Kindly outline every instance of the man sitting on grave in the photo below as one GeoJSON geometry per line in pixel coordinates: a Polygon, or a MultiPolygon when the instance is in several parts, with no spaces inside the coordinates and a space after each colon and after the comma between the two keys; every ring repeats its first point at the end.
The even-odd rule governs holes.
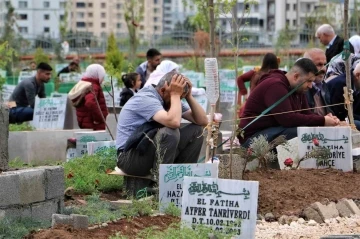
{"type": "Polygon", "coordinates": [[[16,87],[10,97],[9,102],[9,106],[10,110],[9,115],[9,123],[21,123],[27,121],[31,121],[33,118],[35,99],[36,95],[40,98],[45,98],[45,88],[44,84],[50,81],[52,71],[52,67],[46,63],[38,63],[36,75],[28,79],[21,81],[16,87]]]}
{"type": "Polygon", "coordinates": [[[79,67],[79,59],[74,59],[69,65],[65,67],[61,70],[59,71],[57,76],[58,76],[59,78],[60,74],[65,73],[75,72],[78,71],[79,67]]]}
{"type": "Polygon", "coordinates": [[[208,123],[205,111],[194,98],[191,93],[192,87],[190,80],[180,74],[174,72],[170,72],[163,76],[157,85],[150,85],[145,87],[135,95],[125,104],[120,113],[117,128],[117,135],[116,144],[118,156],[117,166],[126,174],[138,176],[145,176],[150,174],[150,170],[155,167],[160,160],[162,164],[181,163],[196,163],[198,159],[203,141],[202,133],[203,127],[208,123]],[[193,123],[180,128],[181,117],[193,123]],[[186,99],[186,103],[180,99],[186,99]]]}
{"type": "Polygon", "coordinates": [[[278,70],[272,70],[267,74],[262,77],[261,81],[248,98],[243,112],[240,119],[239,128],[245,130],[239,133],[238,137],[240,142],[243,147],[248,147],[252,139],[260,135],[267,135],[267,140],[270,141],[283,134],[288,140],[297,137],[297,127],[304,126],[337,126],[340,122],[337,117],[330,115],[321,116],[311,112],[308,108],[308,104],[304,93],[312,87],[318,71],[311,59],[301,58],[294,65],[288,73],[278,70]],[[266,109],[274,105],[274,107],[268,114],[262,117],[250,124],[249,123],[266,109]],[[295,91],[284,100],[279,103],[279,100],[293,90],[295,91]]]}
{"type": "MultiPolygon", "coordinates": [[[[348,115],[348,111],[345,107],[347,106],[341,103],[345,102],[344,96],[344,92],[343,87],[346,87],[346,74],[342,74],[334,78],[327,83],[330,92],[331,98],[331,104],[339,104],[332,106],[334,113],[340,120],[344,120],[348,115]]],[[[355,122],[354,122],[357,129],[360,130],[360,63],[357,63],[354,70],[350,72],[351,74],[351,87],[354,92],[353,95],[354,102],[353,103],[353,113],[355,122]]]]}

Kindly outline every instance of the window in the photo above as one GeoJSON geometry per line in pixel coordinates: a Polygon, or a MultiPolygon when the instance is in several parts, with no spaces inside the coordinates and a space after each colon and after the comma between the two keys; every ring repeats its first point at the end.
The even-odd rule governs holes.
{"type": "Polygon", "coordinates": [[[157,31],[158,30],[158,26],[154,26],[154,31],[157,31]]]}
{"type": "Polygon", "coordinates": [[[286,11],[289,11],[290,9],[290,4],[287,3],[286,6],[286,11]]]}
{"type": "Polygon", "coordinates": [[[65,9],[66,7],[66,2],[60,2],[59,4],[60,8],[65,9]]]}
{"type": "Polygon", "coordinates": [[[86,4],[85,6],[85,2],[77,2],[76,5],[77,8],[85,8],[86,4]]]}
{"type": "Polygon", "coordinates": [[[157,22],[159,20],[157,19],[159,18],[155,17],[153,18],[154,22],[157,22]]]}
{"type": "Polygon", "coordinates": [[[93,23],[92,22],[88,22],[87,25],[89,27],[93,27],[93,23]]]}
{"type": "Polygon", "coordinates": [[[172,16],[172,14],[165,14],[164,17],[167,18],[171,18],[172,16]]]}
{"type": "Polygon", "coordinates": [[[296,26],[297,24],[297,20],[295,18],[293,21],[293,26],[296,26]]]}
{"type": "Polygon", "coordinates": [[[84,28],[86,26],[85,22],[76,22],[76,26],[79,28],[84,28]]]}
{"type": "Polygon", "coordinates": [[[59,18],[60,21],[64,21],[65,20],[65,16],[64,15],[60,15],[59,18]]]}
{"type": "Polygon", "coordinates": [[[116,25],[119,30],[121,27],[121,23],[117,23],[117,25],[116,25]]]}
{"type": "Polygon", "coordinates": [[[93,17],[93,13],[89,12],[88,15],[89,18],[92,18],[93,17]]]}
{"type": "Polygon", "coordinates": [[[93,7],[93,3],[88,3],[88,7],[91,8],[93,7]]]}
{"type": "Polygon", "coordinates": [[[164,24],[171,24],[173,22],[169,20],[168,20],[164,22],[166,23],[164,24]]]}
{"type": "Polygon", "coordinates": [[[80,19],[84,18],[84,13],[82,12],[77,12],[76,14],[76,18],[80,19]]]}
{"type": "Polygon", "coordinates": [[[27,8],[28,6],[27,1],[19,1],[19,8],[27,8]]]}
{"type": "Polygon", "coordinates": [[[5,4],[6,7],[8,8],[10,5],[10,1],[6,1],[5,4]]]}
{"type": "Polygon", "coordinates": [[[164,0],[164,3],[171,3],[171,0],[164,0]]]}
{"type": "Polygon", "coordinates": [[[44,1],[43,3],[43,7],[46,8],[50,8],[50,2],[48,1],[44,1]]]}
{"type": "Polygon", "coordinates": [[[154,4],[157,4],[158,2],[158,0],[154,0],[154,4]]]}
{"type": "Polygon", "coordinates": [[[294,11],[297,11],[297,4],[294,4],[293,7],[294,11]]]}
{"type": "Polygon", "coordinates": [[[157,13],[158,11],[158,9],[156,8],[154,8],[154,13],[157,13]]]}
{"type": "Polygon", "coordinates": [[[119,9],[123,8],[122,7],[122,5],[123,4],[120,3],[116,4],[116,8],[119,9]]]}
{"type": "Polygon", "coordinates": [[[106,28],[106,23],[104,22],[102,22],[101,25],[102,28],[106,28]]]}
{"type": "Polygon", "coordinates": [[[117,13],[116,17],[117,15],[117,19],[121,19],[122,18],[122,14],[121,13],[117,13]]]}
{"type": "Polygon", "coordinates": [[[50,15],[48,14],[44,14],[44,20],[49,20],[50,19],[50,15]]]}
{"type": "Polygon", "coordinates": [[[44,27],[44,33],[49,33],[50,32],[50,28],[48,27],[44,27]]]}
{"type": "Polygon", "coordinates": [[[311,11],[311,4],[306,4],[307,11],[311,11]]]}
{"type": "Polygon", "coordinates": [[[290,22],[287,18],[286,23],[287,26],[288,24],[289,26],[290,22]]]}
{"type": "Polygon", "coordinates": [[[27,14],[19,14],[18,17],[19,20],[27,20],[27,14]]]}
{"type": "Polygon", "coordinates": [[[106,13],[102,12],[104,13],[101,13],[101,18],[106,18],[106,13]]]}
{"type": "Polygon", "coordinates": [[[28,28],[26,27],[20,27],[18,28],[20,33],[28,33],[28,28]]]}
{"type": "Polygon", "coordinates": [[[101,8],[106,8],[106,3],[102,2],[104,3],[101,3],[101,8]]]}

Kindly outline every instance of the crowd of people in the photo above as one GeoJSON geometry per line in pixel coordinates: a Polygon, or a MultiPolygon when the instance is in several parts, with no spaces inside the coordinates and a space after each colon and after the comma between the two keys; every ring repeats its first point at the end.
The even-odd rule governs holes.
{"type": "MultiPolygon", "coordinates": [[[[332,126],[347,125],[347,111],[344,104],[343,89],[346,85],[345,64],[341,55],[345,40],[336,35],[331,25],[325,24],[318,28],[315,35],[325,47],[327,51],[317,48],[308,49],[301,58],[297,60],[288,72],[280,70],[280,59],[272,53],[265,54],[261,66],[239,76],[237,82],[240,96],[249,95],[239,112],[240,121],[239,128],[245,129],[244,134],[237,135],[242,147],[248,147],[254,138],[259,135],[266,135],[269,142],[282,134],[289,140],[297,136],[297,126],[332,126]],[[268,115],[252,121],[269,107],[273,107],[268,115]],[[250,82],[250,90],[245,87],[245,82],[250,82]]],[[[139,65],[135,72],[124,74],[121,79],[124,83],[125,87],[120,94],[121,111],[118,120],[116,142],[119,168],[129,175],[143,176],[148,175],[155,166],[161,154],[163,163],[197,163],[203,141],[202,132],[208,121],[206,113],[193,96],[194,89],[190,80],[179,72],[179,65],[169,60],[161,61],[162,55],[157,49],[148,49],[146,56],[146,61],[139,65]],[[182,117],[191,123],[182,128],[180,124],[182,117]]],[[[104,67],[98,64],[91,64],[86,69],[81,80],[68,95],[75,107],[79,127],[97,130],[105,130],[108,111],[101,85],[106,74],[104,67]]],[[[10,98],[10,123],[17,123],[32,120],[34,104],[36,95],[41,98],[45,97],[44,86],[50,79],[52,67],[45,63],[39,63],[35,76],[18,84],[10,98]]],[[[349,42],[352,87],[354,100],[353,108],[356,128],[360,129],[360,36],[353,36],[349,42]]],[[[74,60],[58,73],[74,71],[79,68],[79,61],[74,60]]]]}

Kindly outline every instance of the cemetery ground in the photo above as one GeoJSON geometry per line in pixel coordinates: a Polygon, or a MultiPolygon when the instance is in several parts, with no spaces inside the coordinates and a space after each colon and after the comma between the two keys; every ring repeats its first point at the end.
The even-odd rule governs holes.
{"type": "MultiPolygon", "coordinates": [[[[180,210],[174,206],[170,206],[163,215],[157,212],[158,204],[154,199],[146,200],[132,200],[132,205],[117,206],[110,202],[126,198],[122,190],[123,180],[121,176],[110,175],[106,174],[115,167],[115,161],[109,156],[115,153],[110,150],[93,155],[86,155],[63,164],[65,171],[65,180],[67,189],[65,193],[65,208],[64,215],[73,213],[87,215],[89,219],[91,230],[79,230],[66,226],[51,228],[49,224],[41,222],[30,222],[25,220],[17,221],[9,221],[3,220],[0,225],[0,238],[20,238],[27,234],[26,238],[104,238],[120,239],[131,238],[205,238],[209,232],[208,228],[186,229],[180,229],[180,210]]],[[[337,201],[343,198],[352,199],[356,202],[360,197],[358,186],[360,182],[360,173],[345,173],[338,170],[328,169],[301,169],[299,170],[274,170],[245,172],[244,180],[259,181],[258,214],[272,213],[277,220],[281,215],[292,215],[303,217],[302,210],[313,202],[337,201]]],[[[10,164],[11,168],[31,167],[35,165],[25,165],[19,160],[13,160],[10,164]]]]}

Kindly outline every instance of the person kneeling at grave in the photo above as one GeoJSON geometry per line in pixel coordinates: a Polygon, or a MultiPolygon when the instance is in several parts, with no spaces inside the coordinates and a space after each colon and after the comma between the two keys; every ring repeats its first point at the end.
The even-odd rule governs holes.
{"type": "Polygon", "coordinates": [[[170,72],[163,76],[157,85],[150,85],[145,87],[136,94],[125,104],[120,113],[117,128],[117,133],[116,144],[118,157],[117,166],[124,172],[129,175],[140,176],[146,176],[150,174],[150,170],[157,167],[158,163],[166,164],[189,163],[197,163],[203,141],[202,132],[202,126],[206,126],[208,121],[204,110],[191,94],[192,85],[188,78],[174,72],[170,72]],[[184,118],[192,123],[180,128],[181,118],[184,118]],[[184,98],[186,102],[182,101],[184,98]]]}
{"type": "Polygon", "coordinates": [[[34,109],[35,101],[35,97],[44,98],[46,97],[44,83],[48,83],[50,80],[52,72],[52,68],[49,64],[45,63],[38,63],[36,75],[28,79],[21,81],[16,87],[10,97],[8,105],[10,109],[9,114],[9,123],[22,123],[26,121],[31,121],[33,118],[34,109]]]}
{"type": "Polygon", "coordinates": [[[318,115],[310,111],[305,94],[303,94],[311,88],[318,72],[317,68],[311,60],[306,58],[298,59],[288,73],[278,70],[272,70],[267,74],[262,77],[261,81],[250,95],[246,102],[244,111],[240,117],[240,121],[239,128],[242,129],[238,136],[241,146],[247,148],[255,137],[262,135],[266,135],[269,142],[281,135],[285,136],[287,140],[297,137],[297,127],[306,126],[337,126],[340,122],[338,118],[330,114],[324,116],[318,115]],[[253,122],[254,119],[271,106],[275,106],[268,114],[253,122]],[[282,101],[280,99],[293,90],[295,91],[282,101]]]}

